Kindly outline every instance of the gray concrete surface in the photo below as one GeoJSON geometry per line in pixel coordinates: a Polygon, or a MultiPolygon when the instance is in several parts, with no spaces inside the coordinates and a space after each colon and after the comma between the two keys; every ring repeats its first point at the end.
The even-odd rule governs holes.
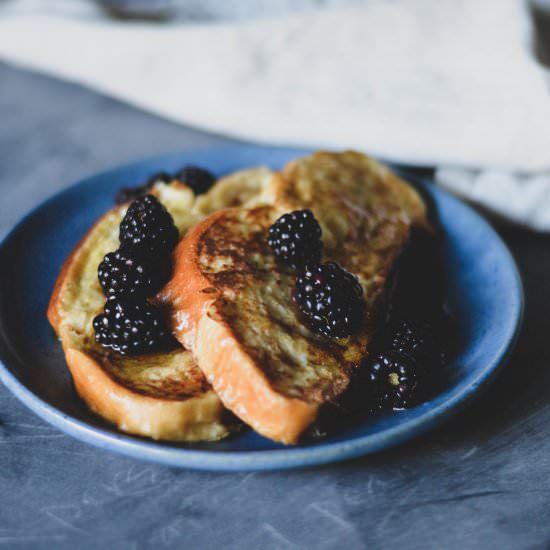
{"type": "MultiPolygon", "coordinates": [[[[500,377],[480,401],[436,431],[399,448],[354,461],[309,470],[281,473],[223,474],[182,471],[143,463],[104,452],[67,437],[34,416],[0,385],[0,548],[18,549],[169,548],[201,549],[350,549],[513,549],[550,548],[550,373],[548,341],[550,298],[550,238],[507,229],[503,235],[519,262],[527,293],[525,326],[514,356],[500,377]]],[[[107,167],[162,152],[221,143],[225,140],[175,125],[78,87],[0,65],[0,235],[5,234],[21,215],[61,188],[82,177],[107,167]]]]}

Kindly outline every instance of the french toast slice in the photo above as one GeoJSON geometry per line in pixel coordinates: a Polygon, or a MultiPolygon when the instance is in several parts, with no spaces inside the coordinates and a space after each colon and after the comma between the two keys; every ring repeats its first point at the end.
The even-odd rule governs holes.
{"type": "Polygon", "coordinates": [[[415,190],[374,160],[359,153],[348,152],[340,154],[320,153],[293,162],[271,180],[263,193],[263,205],[230,209],[212,214],[189,231],[176,248],[174,276],[158,296],[170,306],[173,329],[178,339],[193,352],[199,366],[225,406],[262,435],[284,443],[295,443],[316,417],[324,404],[335,401],[349,384],[351,374],[364,358],[377,323],[381,302],[390,270],[407,243],[412,229],[427,226],[425,205],[415,190]],[[297,274],[278,262],[266,242],[268,228],[283,212],[310,207],[323,229],[324,261],[335,261],[358,276],[364,291],[366,305],[364,317],[356,332],[348,338],[337,339],[316,335],[304,324],[291,297],[297,274]]]}
{"type": "MultiPolygon", "coordinates": [[[[431,231],[427,216],[426,205],[416,190],[396,175],[386,166],[366,155],[351,150],[340,153],[317,152],[310,156],[290,162],[281,173],[275,175],[267,191],[277,208],[285,212],[305,208],[312,210],[322,229],[324,250],[323,261],[334,261],[340,263],[344,268],[358,276],[368,302],[374,298],[373,304],[377,303],[383,292],[389,274],[398,256],[408,243],[412,230],[431,231]]],[[[375,308],[367,308],[367,313],[373,312],[375,308]]]]}
{"type": "MultiPolygon", "coordinates": [[[[101,311],[105,301],[97,277],[97,267],[106,253],[117,249],[119,224],[126,210],[127,204],[112,209],[100,218],[76,247],[65,263],[57,280],[48,309],[48,318],[62,343],[67,363],[77,391],[92,411],[114,424],[122,431],[161,440],[182,441],[212,441],[225,437],[231,431],[226,422],[227,412],[194,360],[190,351],[180,348],[167,352],[135,356],[123,356],[102,347],[95,342],[91,319],[101,311]]],[[[168,185],[158,184],[151,191],[169,210],[181,235],[204,216],[196,206],[196,198],[191,190],[180,182],[174,181],[168,185]]],[[[267,182],[267,175],[262,171],[262,185],[256,185],[257,175],[252,169],[240,173],[238,178],[222,178],[201,200],[204,208],[213,208],[223,204],[223,196],[229,195],[247,200],[267,182]],[[217,187],[223,185],[224,193],[217,187]]]]}

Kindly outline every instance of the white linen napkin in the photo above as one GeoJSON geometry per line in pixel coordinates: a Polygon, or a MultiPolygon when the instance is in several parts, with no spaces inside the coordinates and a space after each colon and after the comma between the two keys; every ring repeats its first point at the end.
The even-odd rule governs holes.
{"type": "Polygon", "coordinates": [[[509,218],[539,230],[550,231],[550,96],[547,75],[531,53],[532,27],[526,8],[522,0],[371,0],[360,7],[311,11],[270,19],[207,23],[177,20],[166,23],[145,23],[111,20],[91,4],[73,0],[22,0],[0,5],[0,58],[86,85],[176,121],[256,142],[332,148],[357,148],[401,163],[438,166],[437,182],[509,218]]]}

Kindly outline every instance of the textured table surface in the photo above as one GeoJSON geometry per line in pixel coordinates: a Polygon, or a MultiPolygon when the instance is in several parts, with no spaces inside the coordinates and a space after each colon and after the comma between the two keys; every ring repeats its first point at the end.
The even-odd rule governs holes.
{"type": "MultiPolygon", "coordinates": [[[[176,470],[144,463],[104,452],[74,440],[44,423],[0,385],[0,548],[201,548],[255,549],[336,548],[452,549],[457,548],[550,548],[550,363],[548,340],[550,300],[550,239],[513,229],[502,233],[520,265],[526,290],[525,326],[512,359],[485,396],[457,418],[410,444],[363,459],[309,470],[280,473],[218,474],[176,470]]],[[[77,87],[0,65],[0,236],[4,235],[23,214],[49,196],[78,179],[108,167],[163,152],[226,143],[223,139],[175,125],[77,87]]]]}

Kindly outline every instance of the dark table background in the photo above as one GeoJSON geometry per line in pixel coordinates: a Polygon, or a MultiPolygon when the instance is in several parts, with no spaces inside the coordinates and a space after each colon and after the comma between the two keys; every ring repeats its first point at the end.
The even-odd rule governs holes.
{"type": "MultiPolygon", "coordinates": [[[[91,548],[222,548],[227,549],[366,548],[431,549],[476,548],[550,548],[550,384],[549,353],[550,269],[549,238],[518,230],[500,230],[517,259],[526,289],[525,324],[514,355],[487,393],[460,416],[416,441],[370,457],[314,469],[277,473],[220,474],[178,470],[144,463],[108,453],[76,441],[43,422],[0,386],[0,548],[86,549],[91,548]]],[[[87,90],[0,64],[0,238],[26,211],[74,181],[109,167],[167,151],[226,144],[227,140],[167,122],[87,90]]]]}

